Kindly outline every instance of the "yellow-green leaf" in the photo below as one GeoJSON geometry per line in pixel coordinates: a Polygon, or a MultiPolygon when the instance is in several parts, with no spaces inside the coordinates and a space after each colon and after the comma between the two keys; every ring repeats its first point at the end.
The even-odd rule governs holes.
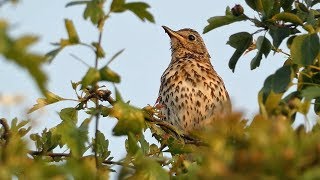
{"type": "Polygon", "coordinates": [[[107,66],[105,66],[99,70],[101,79],[101,81],[107,81],[117,83],[121,82],[120,81],[120,77],[117,73],[112,70],[107,66]]]}
{"type": "Polygon", "coordinates": [[[131,132],[135,134],[141,133],[143,128],[144,128],[144,118],[143,111],[140,109],[130,105],[121,101],[117,101],[119,102],[116,102],[111,110],[109,115],[118,119],[118,123],[117,124],[114,128],[113,130],[114,134],[118,136],[121,135],[125,135],[129,133],[127,132],[131,132]]]}
{"type": "Polygon", "coordinates": [[[100,79],[100,75],[99,71],[94,68],[89,68],[89,69],[86,74],[83,78],[81,82],[82,84],[81,89],[83,89],[98,82],[100,79]]]}
{"type": "Polygon", "coordinates": [[[76,29],[72,21],[73,20],[65,19],[65,27],[67,31],[70,43],[74,44],[78,44],[80,41],[80,40],[77,33],[76,29]]]}
{"type": "Polygon", "coordinates": [[[282,20],[280,21],[290,22],[298,25],[302,25],[303,23],[303,21],[296,15],[292,13],[287,12],[283,12],[278,14],[277,14],[272,17],[272,19],[277,21],[282,20]]]}
{"type": "Polygon", "coordinates": [[[47,105],[49,105],[60,101],[65,100],[65,99],[49,91],[47,91],[45,95],[45,98],[41,98],[37,99],[37,104],[34,105],[28,112],[28,113],[32,113],[32,112],[41,108],[47,105]]]}

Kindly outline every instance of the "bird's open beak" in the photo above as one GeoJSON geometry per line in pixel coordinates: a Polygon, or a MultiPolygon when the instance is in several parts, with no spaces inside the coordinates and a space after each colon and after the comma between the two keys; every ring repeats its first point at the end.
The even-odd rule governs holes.
{"type": "Polygon", "coordinates": [[[174,31],[166,26],[162,26],[162,27],[169,36],[170,38],[174,38],[173,37],[178,39],[179,40],[183,40],[184,38],[179,34],[175,31],[174,31]]]}

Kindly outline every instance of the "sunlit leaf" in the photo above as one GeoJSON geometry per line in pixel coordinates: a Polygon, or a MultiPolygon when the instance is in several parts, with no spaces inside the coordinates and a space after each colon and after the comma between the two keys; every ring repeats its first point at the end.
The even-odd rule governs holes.
{"type": "Polygon", "coordinates": [[[83,15],[84,19],[88,19],[89,18],[93,24],[98,24],[100,20],[101,20],[105,17],[105,13],[103,9],[103,6],[105,2],[105,0],[91,0],[90,2],[86,3],[86,7],[84,12],[83,15]]]}
{"type": "Polygon", "coordinates": [[[89,68],[89,69],[86,74],[83,78],[81,82],[82,84],[81,89],[83,89],[98,82],[100,79],[101,78],[100,75],[99,71],[94,68],[89,68]]]}
{"type": "Polygon", "coordinates": [[[280,21],[290,22],[298,25],[302,25],[303,23],[303,21],[298,17],[300,16],[294,15],[296,14],[286,12],[282,12],[282,13],[277,14],[272,17],[273,20],[278,20],[276,21],[282,20],[280,21]]]}
{"type": "Polygon", "coordinates": [[[293,62],[300,65],[311,65],[313,64],[315,59],[319,53],[320,51],[320,42],[319,37],[317,33],[312,33],[314,34],[308,34],[296,36],[293,40],[290,51],[291,53],[293,62]]]}
{"type": "Polygon", "coordinates": [[[88,124],[91,120],[89,119],[84,120],[84,121],[80,127],[77,127],[78,115],[78,111],[74,108],[65,108],[59,113],[60,117],[63,121],[52,130],[52,132],[56,135],[60,135],[61,137],[61,141],[67,144],[71,151],[73,157],[80,158],[86,150],[86,148],[85,144],[88,140],[88,124]]]}
{"type": "Polygon", "coordinates": [[[168,180],[170,179],[168,173],[168,172],[161,167],[156,161],[150,158],[141,156],[136,159],[134,163],[136,170],[134,174],[131,177],[127,178],[131,180],[138,179],[157,179],[168,180]]]}
{"type": "Polygon", "coordinates": [[[109,141],[105,138],[104,134],[99,131],[97,131],[95,135],[96,137],[93,141],[93,149],[97,154],[99,158],[101,164],[110,154],[110,151],[108,151],[109,141]]]}
{"type": "Polygon", "coordinates": [[[135,134],[141,133],[143,128],[144,128],[144,117],[143,112],[142,110],[132,106],[128,104],[121,101],[117,101],[113,106],[111,110],[109,115],[118,119],[118,123],[116,125],[113,130],[114,135],[125,135],[131,132],[135,134]]]}
{"type": "Polygon", "coordinates": [[[99,70],[100,75],[101,79],[99,80],[103,81],[107,81],[117,83],[121,82],[120,81],[120,77],[117,73],[112,70],[107,66],[105,66],[99,70]]]}
{"type": "Polygon", "coordinates": [[[229,68],[234,72],[236,65],[238,60],[245,51],[251,44],[253,39],[251,34],[246,32],[241,32],[234,34],[229,37],[229,41],[226,43],[236,49],[236,50],[230,59],[229,64],[229,68]]]}
{"type": "Polygon", "coordinates": [[[0,19],[0,37],[1,41],[0,46],[0,54],[3,55],[4,59],[5,60],[13,62],[22,68],[26,69],[31,76],[35,81],[40,91],[44,94],[46,91],[47,76],[42,69],[42,65],[46,62],[46,57],[40,54],[29,52],[30,46],[37,42],[38,38],[34,36],[30,35],[26,35],[15,38],[10,37],[8,30],[8,26],[6,22],[0,19]]]}
{"type": "Polygon", "coordinates": [[[140,148],[137,143],[138,142],[134,135],[134,133],[133,135],[130,131],[128,134],[128,139],[126,141],[126,149],[128,154],[132,156],[134,156],[140,149],[140,148]]]}
{"type": "Polygon", "coordinates": [[[78,44],[80,41],[80,40],[74,25],[72,21],[73,20],[65,19],[65,27],[67,31],[70,43],[74,44],[78,44]]]}
{"type": "Polygon", "coordinates": [[[60,101],[65,100],[65,99],[49,91],[47,91],[45,95],[45,98],[38,98],[37,100],[37,104],[33,105],[33,106],[28,112],[28,113],[32,113],[32,112],[41,108],[47,105],[49,105],[60,101]]]}

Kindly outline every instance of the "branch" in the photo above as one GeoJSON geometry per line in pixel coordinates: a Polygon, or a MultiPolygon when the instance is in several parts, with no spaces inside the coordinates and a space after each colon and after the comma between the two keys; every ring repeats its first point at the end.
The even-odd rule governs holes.
{"type": "Polygon", "coordinates": [[[7,145],[9,140],[10,130],[9,126],[6,120],[7,119],[1,118],[0,120],[0,124],[3,126],[4,130],[4,132],[1,138],[3,138],[5,141],[5,145],[7,145]]]}
{"type": "Polygon", "coordinates": [[[49,156],[53,158],[58,157],[69,157],[72,155],[69,153],[59,153],[47,152],[45,153],[41,151],[29,151],[28,155],[29,154],[33,156],[37,156],[42,155],[49,156]]]}
{"type": "MultiPolygon", "coordinates": [[[[41,155],[45,156],[49,156],[53,158],[58,157],[69,157],[72,155],[69,153],[56,153],[50,152],[44,153],[40,151],[29,151],[29,154],[33,156],[41,156],[41,155]]],[[[134,169],[134,166],[128,164],[123,162],[119,162],[110,160],[104,160],[102,163],[110,165],[116,165],[132,168],[134,169]]]]}
{"type": "Polygon", "coordinates": [[[193,144],[199,146],[208,146],[208,144],[185,133],[181,132],[178,133],[177,130],[177,128],[171,124],[165,121],[155,118],[147,112],[145,112],[149,115],[145,116],[145,120],[153,124],[158,125],[161,129],[166,130],[168,130],[174,133],[175,135],[180,137],[183,138],[185,143],[188,144],[193,144]]]}

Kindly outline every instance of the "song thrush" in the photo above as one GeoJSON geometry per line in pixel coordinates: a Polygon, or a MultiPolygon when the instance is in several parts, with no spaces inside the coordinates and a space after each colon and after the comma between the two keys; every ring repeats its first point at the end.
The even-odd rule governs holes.
{"type": "Polygon", "coordinates": [[[157,101],[161,106],[161,110],[160,111],[163,116],[163,120],[167,121],[187,133],[195,129],[199,129],[212,121],[216,115],[231,108],[229,97],[228,93],[221,78],[216,72],[210,62],[210,56],[202,39],[198,32],[191,29],[182,29],[175,32],[166,26],[162,26],[171,39],[171,44],[172,58],[168,67],[164,72],[161,78],[161,84],[159,92],[159,97],[157,101]]]}

